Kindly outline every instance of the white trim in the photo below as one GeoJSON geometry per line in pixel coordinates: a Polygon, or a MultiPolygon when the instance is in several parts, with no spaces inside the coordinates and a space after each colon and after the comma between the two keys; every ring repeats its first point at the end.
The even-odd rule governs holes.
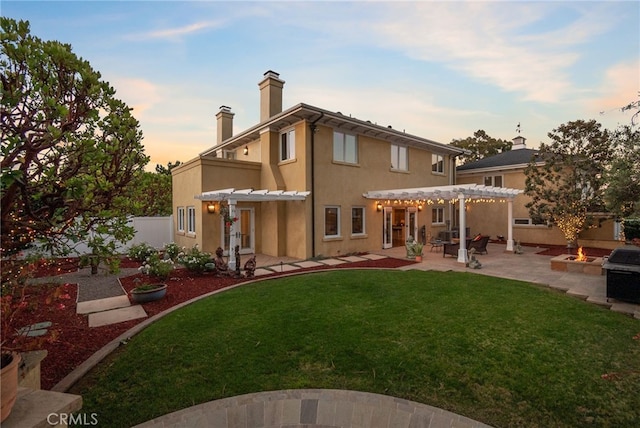
{"type": "Polygon", "coordinates": [[[312,192],[306,191],[294,191],[272,190],[263,189],[261,190],[245,189],[237,190],[234,188],[227,188],[229,189],[224,189],[205,192],[199,195],[195,195],[194,198],[205,201],[220,201],[232,198],[238,201],[275,201],[298,200],[305,200],[306,198],[312,192]]]}

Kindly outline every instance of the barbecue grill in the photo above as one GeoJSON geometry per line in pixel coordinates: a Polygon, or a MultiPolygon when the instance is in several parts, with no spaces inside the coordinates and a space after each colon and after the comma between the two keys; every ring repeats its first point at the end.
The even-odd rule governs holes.
{"type": "Polygon", "coordinates": [[[635,303],[640,303],[640,247],[632,245],[626,245],[623,247],[616,248],[604,262],[603,267],[606,271],[606,284],[607,298],[613,298],[617,300],[635,303]]]}

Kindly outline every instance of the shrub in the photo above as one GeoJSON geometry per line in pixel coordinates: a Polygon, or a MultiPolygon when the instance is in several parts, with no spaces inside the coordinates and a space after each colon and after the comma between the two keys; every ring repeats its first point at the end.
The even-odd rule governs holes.
{"type": "Polygon", "coordinates": [[[171,242],[173,243],[165,244],[164,246],[164,250],[165,258],[168,258],[172,260],[172,261],[176,261],[182,249],[175,243],[171,242]]]}
{"type": "Polygon", "coordinates": [[[139,243],[141,244],[134,245],[128,250],[127,255],[132,259],[140,262],[144,262],[152,255],[158,251],[146,243],[139,243]]]}
{"type": "Polygon", "coordinates": [[[169,259],[166,260],[161,258],[159,252],[155,252],[148,257],[144,263],[139,269],[143,273],[148,275],[155,276],[162,279],[166,279],[169,275],[173,269],[173,261],[169,259]]]}
{"type": "Polygon", "coordinates": [[[208,267],[212,262],[211,254],[205,252],[201,252],[196,244],[193,248],[187,251],[184,251],[179,254],[177,259],[178,263],[182,264],[187,270],[198,273],[201,273],[210,268],[210,266],[208,267]]]}

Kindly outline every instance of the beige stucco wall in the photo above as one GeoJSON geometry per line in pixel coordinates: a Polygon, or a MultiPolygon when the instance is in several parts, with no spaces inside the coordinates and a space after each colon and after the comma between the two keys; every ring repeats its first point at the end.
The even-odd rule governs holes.
{"type": "MultiPolygon", "coordinates": [[[[507,238],[508,218],[507,203],[485,203],[469,204],[467,211],[467,224],[471,229],[472,234],[482,233],[491,236],[494,240],[499,234],[507,238]]],[[[549,227],[540,225],[513,225],[513,239],[522,243],[537,244],[566,245],[566,240],[558,228],[554,226],[549,227]]],[[[493,171],[489,173],[457,173],[458,184],[468,184],[472,183],[483,184],[485,175],[503,175],[503,187],[519,189],[524,190],[526,177],[522,169],[514,170],[493,171]]],[[[584,231],[579,235],[579,244],[586,246],[605,248],[615,248],[620,242],[613,240],[613,221],[606,221],[598,227],[584,231]]],[[[521,194],[514,199],[513,208],[513,219],[530,217],[528,210],[525,205],[531,200],[528,196],[521,194]]]]}

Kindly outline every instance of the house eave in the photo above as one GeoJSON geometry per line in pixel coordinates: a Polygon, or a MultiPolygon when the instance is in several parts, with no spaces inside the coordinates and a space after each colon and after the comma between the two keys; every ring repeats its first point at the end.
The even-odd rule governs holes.
{"type": "Polygon", "coordinates": [[[355,118],[302,103],[300,103],[224,141],[220,144],[210,148],[200,154],[200,156],[207,156],[219,150],[234,150],[260,138],[260,133],[266,130],[280,130],[303,120],[310,121],[317,121],[316,124],[344,130],[353,133],[367,136],[388,141],[394,144],[409,146],[425,150],[431,150],[435,153],[457,156],[468,152],[466,150],[458,148],[387,127],[382,126],[355,118]]]}

